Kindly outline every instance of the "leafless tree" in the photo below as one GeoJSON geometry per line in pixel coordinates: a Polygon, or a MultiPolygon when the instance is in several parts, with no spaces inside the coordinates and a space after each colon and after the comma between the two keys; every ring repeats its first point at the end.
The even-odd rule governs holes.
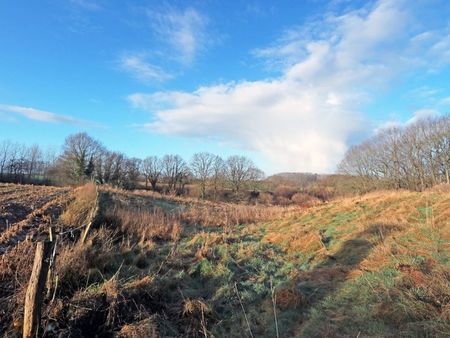
{"type": "Polygon", "coordinates": [[[30,180],[32,176],[32,175],[38,171],[38,167],[41,161],[42,157],[42,152],[38,145],[33,145],[27,149],[28,177],[30,180]]]}
{"type": "Polygon", "coordinates": [[[226,164],[224,160],[219,156],[215,155],[213,162],[212,169],[212,175],[211,182],[213,193],[213,199],[216,200],[219,189],[224,185],[226,178],[226,164]]]}
{"type": "Polygon", "coordinates": [[[254,192],[255,192],[260,189],[260,184],[263,179],[265,175],[263,171],[256,167],[252,167],[250,170],[249,177],[250,189],[254,192]]]}
{"type": "Polygon", "coordinates": [[[163,157],[162,164],[163,168],[162,172],[167,184],[168,189],[171,193],[177,190],[176,188],[183,189],[189,174],[189,169],[186,163],[181,156],[177,155],[166,155],[163,157]]]}
{"type": "Polygon", "coordinates": [[[157,190],[157,184],[161,175],[161,174],[163,167],[163,163],[161,159],[160,159],[156,156],[149,156],[144,159],[142,166],[142,173],[145,179],[145,184],[147,188],[148,184],[149,183],[150,183],[153,191],[157,190]]]}
{"type": "Polygon", "coordinates": [[[142,162],[142,160],[137,158],[129,158],[124,160],[124,164],[123,181],[122,186],[127,189],[133,189],[137,187],[140,175],[140,169],[142,162]]]}
{"type": "Polygon", "coordinates": [[[11,141],[9,140],[5,140],[0,143],[0,179],[2,179],[5,172],[9,160],[11,149],[13,145],[11,141]]]}
{"type": "Polygon", "coordinates": [[[88,165],[92,163],[102,148],[99,142],[91,137],[85,132],[71,135],[67,137],[63,146],[63,152],[61,162],[63,169],[70,178],[78,181],[84,179],[89,173],[90,169],[88,165]]]}
{"type": "Polygon", "coordinates": [[[232,189],[232,191],[236,193],[240,191],[243,186],[247,181],[251,179],[252,172],[255,167],[253,163],[249,158],[242,156],[234,155],[227,158],[226,164],[226,170],[227,178],[232,189]]]}
{"type": "Polygon", "coordinates": [[[200,197],[204,200],[206,193],[206,188],[214,173],[214,163],[216,159],[216,156],[210,153],[206,152],[202,152],[200,153],[195,153],[191,160],[191,169],[195,178],[198,180],[200,187],[200,197]]]}
{"type": "Polygon", "coordinates": [[[402,128],[397,127],[384,130],[364,142],[349,149],[338,169],[343,173],[359,177],[363,190],[369,190],[374,187],[380,188],[403,188],[419,190],[441,183],[450,183],[449,173],[450,165],[450,115],[440,117],[426,118],[409,124],[402,128]]]}

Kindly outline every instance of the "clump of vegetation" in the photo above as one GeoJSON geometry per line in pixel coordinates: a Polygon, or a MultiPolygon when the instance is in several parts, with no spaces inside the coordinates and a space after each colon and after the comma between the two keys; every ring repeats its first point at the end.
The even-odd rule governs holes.
{"type": "Polygon", "coordinates": [[[74,194],[74,200],[63,213],[60,218],[61,222],[65,225],[70,226],[80,226],[84,224],[91,219],[88,219],[93,216],[92,213],[95,208],[99,196],[98,195],[97,188],[95,184],[91,182],[84,185],[75,189],[74,194]]]}
{"type": "Polygon", "coordinates": [[[108,210],[104,215],[104,221],[109,225],[117,226],[118,229],[127,234],[144,241],[152,239],[171,240],[176,241],[181,233],[180,217],[176,214],[166,214],[159,206],[150,211],[139,208],[128,208],[121,206],[116,206],[113,208],[108,210]]]}

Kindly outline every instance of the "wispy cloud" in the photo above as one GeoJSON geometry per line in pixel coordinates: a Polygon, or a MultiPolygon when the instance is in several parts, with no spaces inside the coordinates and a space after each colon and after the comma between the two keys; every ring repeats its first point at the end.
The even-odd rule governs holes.
{"type": "Polygon", "coordinates": [[[149,10],[147,13],[151,19],[153,29],[163,43],[166,43],[173,51],[172,56],[184,65],[190,65],[201,51],[204,50],[209,42],[207,31],[208,18],[195,9],[191,8],[180,10],[170,7],[160,11],[149,10]]]}
{"type": "Polygon", "coordinates": [[[450,96],[448,97],[443,98],[440,102],[441,105],[450,106],[450,96]]]}
{"type": "Polygon", "coordinates": [[[264,61],[268,69],[273,70],[284,70],[289,67],[300,61],[306,57],[305,44],[309,41],[306,38],[306,31],[307,31],[305,27],[293,27],[285,30],[280,38],[274,43],[268,47],[258,48],[251,51],[252,55],[264,61]]]}
{"type": "MultiPolygon", "coordinates": [[[[347,149],[349,140],[361,131],[372,132],[372,125],[364,119],[363,107],[373,99],[380,88],[388,88],[391,80],[431,66],[435,57],[441,59],[442,54],[430,55],[423,59],[416,57],[427,52],[427,47],[422,44],[412,45],[412,38],[417,35],[417,26],[413,24],[421,18],[416,16],[409,1],[381,0],[370,6],[337,15],[330,13],[305,27],[294,27],[267,49],[261,49],[259,54],[270,62],[281,64],[281,76],[269,80],[232,82],[218,85],[200,87],[193,92],[160,92],[151,94],[135,93],[128,98],[134,107],[149,111],[153,114],[153,121],[145,125],[150,131],[166,134],[215,139],[259,152],[271,161],[273,171],[291,170],[325,172],[333,170],[347,149]]],[[[439,39],[435,38],[432,45],[439,44],[439,39]]]]}
{"type": "Polygon", "coordinates": [[[155,82],[163,82],[172,78],[172,75],[165,72],[162,68],[157,66],[150,63],[146,60],[146,55],[142,53],[130,54],[123,55],[119,60],[119,64],[121,69],[125,71],[135,78],[142,82],[147,84],[155,82]]]}
{"type": "Polygon", "coordinates": [[[148,84],[168,81],[194,63],[196,59],[214,40],[207,32],[208,24],[208,18],[197,10],[192,8],[188,8],[183,10],[169,6],[162,6],[159,10],[153,9],[146,9],[142,10],[150,21],[151,27],[156,39],[155,39],[153,48],[143,48],[140,52],[130,51],[119,57],[119,62],[120,68],[126,71],[132,76],[142,82],[148,84]],[[166,70],[170,66],[170,73],[166,70]]]}
{"type": "Polygon", "coordinates": [[[82,125],[93,124],[86,121],[79,120],[73,117],[54,113],[33,108],[11,105],[0,104],[0,111],[7,115],[9,114],[13,114],[22,116],[28,119],[33,120],[50,123],[62,123],[76,125],[82,125]]]}

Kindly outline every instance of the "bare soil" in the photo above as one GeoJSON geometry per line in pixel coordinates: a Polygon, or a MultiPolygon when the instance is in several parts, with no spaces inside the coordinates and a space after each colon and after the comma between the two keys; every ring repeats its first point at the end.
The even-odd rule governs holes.
{"type": "Polygon", "coordinates": [[[71,198],[71,188],[26,185],[0,184],[0,255],[2,255],[12,247],[16,246],[18,242],[25,240],[27,237],[32,239],[39,235],[40,232],[47,231],[49,225],[54,224],[63,210],[64,207],[71,198]]]}

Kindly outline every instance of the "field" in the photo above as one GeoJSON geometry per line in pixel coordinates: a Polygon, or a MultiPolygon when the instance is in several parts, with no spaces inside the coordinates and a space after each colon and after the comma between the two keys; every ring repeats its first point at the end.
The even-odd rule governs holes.
{"type": "Polygon", "coordinates": [[[33,237],[38,236],[40,231],[47,231],[47,226],[57,219],[70,198],[69,189],[65,188],[47,187],[41,186],[5,184],[0,184],[0,254],[2,254],[11,247],[15,246],[19,242],[24,240],[26,236],[33,237]]]}
{"type": "Polygon", "coordinates": [[[21,336],[24,293],[31,271],[35,241],[47,237],[49,224],[56,225],[61,234],[54,274],[59,278],[43,304],[40,334],[50,337],[358,337],[446,337],[450,330],[450,196],[447,189],[436,189],[420,193],[404,191],[387,191],[340,199],[308,208],[215,203],[186,198],[170,197],[144,191],[129,192],[117,189],[98,188],[91,184],[75,189],[1,185],[2,256],[0,262],[0,332],[9,336],[21,336]],[[90,220],[94,220],[86,241],[80,242],[81,230],[90,220]]]}

